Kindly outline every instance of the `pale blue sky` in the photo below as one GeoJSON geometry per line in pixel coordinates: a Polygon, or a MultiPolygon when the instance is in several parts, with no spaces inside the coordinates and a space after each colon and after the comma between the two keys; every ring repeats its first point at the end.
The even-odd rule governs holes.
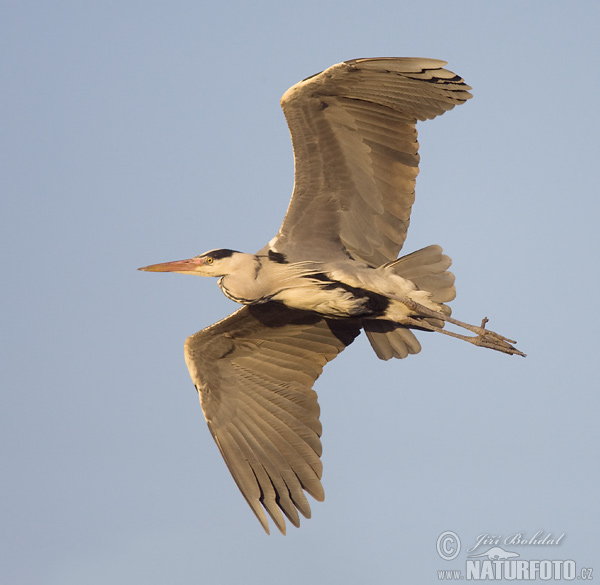
{"type": "Polygon", "coordinates": [[[0,439],[3,449],[0,581],[14,585],[178,584],[435,583],[438,569],[464,568],[465,551],[453,562],[444,561],[435,553],[438,534],[453,529],[468,547],[479,534],[567,533],[560,546],[536,552],[520,548],[521,558],[567,558],[600,571],[598,520],[598,310],[598,156],[600,76],[599,6],[598,2],[355,2],[19,2],[0,3],[0,63],[2,80],[0,153],[2,290],[0,439]],[[452,307],[457,318],[475,323],[487,314],[492,329],[516,339],[528,358],[508,357],[441,336],[419,334],[424,351],[404,361],[379,362],[362,336],[330,365],[316,385],[322,410],[325,502],[312,504],[313,518],[281,535],[265,535],[234,484],[207,429],[183,359],[184,339],[235,309],[211,279],[138,273],[137,266],[188,257],[217,246],[255,252],[277,232],[294,184],[291,145],[278,99],[293,83],[344,59],[373,56],[417,56],[443,59],[473,87],[474,100],[419,128],[422,163],[406,252],[438,242],[454,260],[458,296],[452,307]]]}

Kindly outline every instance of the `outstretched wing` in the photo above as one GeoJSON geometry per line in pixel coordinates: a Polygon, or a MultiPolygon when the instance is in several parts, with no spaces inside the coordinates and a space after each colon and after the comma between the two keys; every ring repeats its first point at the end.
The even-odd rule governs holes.
{"type": "Polygon", "coordinates": [[[293,86],[282,96],[281,103],[292,138],[295,161],[295,185],[292,199],[280,231],[269,245],[272,250],[284,254],[292,260],[331,260],[347,251],[354,257],[374,266],[396,259],[406,237],[419,162],[416,122],[437,116],[472,97],[463,79],[442,67],[447,63],[438,60],[402,58],[354,59],[338,64],[293,86]]]}
{"type": "Polygon", "coordinates": [[[189,337],[185,345],[185,356],[191,377],[198,391],[202,408],[210,430],[236,483],[267,533],[269,529],[263,506],[281,532],[286,533],[282,511],[295,526],[299,526],[299,510],[306,518],[310,517],[310,508],[304,490],[321,502],[325,496],[320,480],[322,472],[318,395],[311,388],[326,363],[336,357],[360,332],[360,324],[324,319],[312,313],[289,309],[275,302],[242,308],[223,320],[189,337]]]}

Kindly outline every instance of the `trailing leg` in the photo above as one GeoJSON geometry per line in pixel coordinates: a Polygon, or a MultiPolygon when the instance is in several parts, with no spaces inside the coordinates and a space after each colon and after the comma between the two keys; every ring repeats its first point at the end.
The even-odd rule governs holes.
{"type": "Polygon", "coordinates": [[[516,342],[486,328],[487,317],[483,319],[480,326],[471,325],[453,318],[443,313],[430,309],[411,299],[398,299],[411,312],[410,316],[400,317],[397,322],[406,326],[434,331],[469,342],[480,347],[484,347],[512,355],[526,355],[513,346],[516,342]],[[475,333],[475,336],[469,336],[454,332],[435,325],[425,318],[438,319],[475,333]]]}

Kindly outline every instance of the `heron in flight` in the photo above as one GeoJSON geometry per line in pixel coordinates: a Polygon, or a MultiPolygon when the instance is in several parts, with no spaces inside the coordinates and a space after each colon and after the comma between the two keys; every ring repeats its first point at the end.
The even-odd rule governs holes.
{"type": "Polygon", "coordinates": [[[398,258],[407,234],[419,160],[416,121],[435,118],[472,97],[463,79],[444,68],[445,61],[409,58],[354,59],[333,66],[294,85],[280,99],[292,139],[295,163],[295,182],[292,199],[278,234],[255,255],[227,249],[212,250],[189,259],[147,266],[139,270],[220,277],[218,284],[225,295],[244,306],[224,319],[186,339],[185,358],[212,435],[238,487],[268,534],[267,512],[279,530],[285,534],[285,518],[299,527],[299,513],[309,519],[311,512],[306,493],[321,502],[323,498],[319,407],[313,385],[326,363],[332,360],[364,330],[379,359],[404,358],[422,349],[412,330],[433,331],[508,354],[525,355],[513,346],[515,342],[485,328],[487,318],[478,326],[453,319],[448,303],[456,297],[450,259],[436,244],[398,258]]]}

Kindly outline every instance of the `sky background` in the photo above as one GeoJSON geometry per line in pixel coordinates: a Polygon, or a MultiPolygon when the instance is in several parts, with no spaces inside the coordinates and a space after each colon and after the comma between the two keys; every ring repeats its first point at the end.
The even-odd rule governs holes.
{"type": "Polygon", "coordinates": [[[600,4],[594,1],[260,2],[42,2],[0,1],[1,132],[0,137],[1,368],[0,441],[2,452],[0,540],[0,582],[15,585],[178,584],[435,583],[438,569],[464,569],[467,551],[479,534],[566,534],[558,547],[503,547],[526,558],[571,559],[600,573],[598,339],[598,156],[600,76],[600,4]],[[276,234],[293,188],[292,150],[278,98],[294,83],[342,60],[375,55],[442,58],[473,87],[474,100],[419,128],[422,162],[406,253],[436,242],[452,257],[458,296],[452,305],[455,317],[475,324],[488,315],[492,329],[517,340],[527,359],[484,350],[441,335],[419,334],[424,351],[403,361],[379,362],[363,335],[326,369],[316,385],[322,411],[325,502],[312,502],[313,517],[284,536],[264,533],[233,482],[208,431],[182,356],[184,338],[236,309],[211,279],[136,272],[138,266],[188,257],[219,246],[254,252],[276,234]],[[464,545],[456,560],[444,561],[435,550],[442,532],[455,531],[464,545]]]}

